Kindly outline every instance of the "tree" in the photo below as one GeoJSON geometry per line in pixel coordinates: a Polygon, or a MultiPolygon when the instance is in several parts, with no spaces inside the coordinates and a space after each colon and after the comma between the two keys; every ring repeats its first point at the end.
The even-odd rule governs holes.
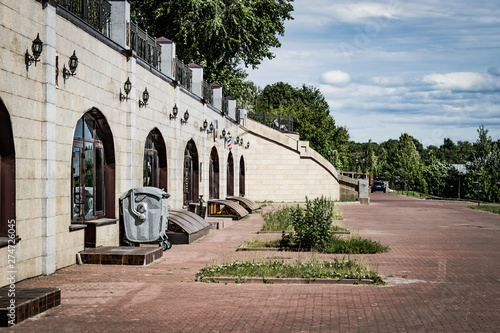
{"type": "MultiPolygon", "coordinates": [[[[231,86],[244,79],[246,75],[241,66],[256,68],[264,58],[272,59],[274,55],[269,49],[281,46],[278,37],[284,35],[284,21],[294,19],[291,15],[293,9],[292,0],[241,0],[237,1],[217,0],[144,0],[146,1],[131,1],[131,17],[152,35],[157,36],[164,36],[176,42],[176,55],[186,63],[195,62],[203,67],[205,79],[210,82],[216,82],[224,86],[231,86]]],[[[234,90],[227,92],[234,94],[234,90]]]]}

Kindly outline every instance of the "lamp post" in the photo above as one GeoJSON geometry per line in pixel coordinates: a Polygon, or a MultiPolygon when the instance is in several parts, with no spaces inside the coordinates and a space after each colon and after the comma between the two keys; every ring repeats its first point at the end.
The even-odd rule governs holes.
{"type": "Polygon", "coordinates": [[[477,201],[477,205],[480,206],[480,195],[481,191],[479,187],[480,182],[479,181],[479,177],[483,176],[482,175],[481,173],[476,173],[477,179],[477,181],[472,183],[475,184],[476,184],[477,188],[477,196],[478,194],[477,201]]]}

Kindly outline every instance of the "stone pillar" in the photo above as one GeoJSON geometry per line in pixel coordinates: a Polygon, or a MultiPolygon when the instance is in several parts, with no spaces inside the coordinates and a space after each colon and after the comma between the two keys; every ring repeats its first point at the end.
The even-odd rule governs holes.
{"type": "Polygon", "coordinates": [[[211,85],[213,93],[213,105],[216,109],[221,110],[222,110],[222,87],[219,85],[215,83],[211,83],[211,85]]]}
{"type": "Polygon", "coordinates": [[[226,98],[228,102],[228,115],[231,119],[236,120],[236,99],[230,96],[227,96],[226,98]]]}
{"type": "Polygon", "coordinates": [[[56,7],[49,5],[43,9],[43,27],[42,40],[44,41],[42,57],[42,63],[43,81],[42,86],[43,100],[41,116],[41,167],[42,189],[41,197],[42,207],[42,247],[41,251],[42,267],[42,274],[46,275],[54,273],[56,269],[56,171],[57,167],[56,162],[57,158],[56,143],[56,120],[57,116],[56,101],[55,63],[56,57],[56,7]]]}
{"type": "Polygon", "coordinates": [[[359,185],[359,199],[360,203],[364,204],[368,204],[370,203],[369,194],[369,180],[367,179],[359,179],[358,183],[359,185]]]}
{"type": "Polygon", "coordinates": [[[239,125],[246,127],[247,123],[247,119],[248,113],[246,109],[242,108],[240,109],[238,109],[237,112],[239,112],[239,125]]]}
{"type": "Polygon", "coordinates": [[[111,39],[115,42],[121,46],[126,49],[130,49],[131,45],[130,40],[130,4],[128,0],[107,0],[111,2],[111,18],[110,16],[111,24],[111,39]]]}
{"type": "Polygon", "coordinates": [[[188,65],[192,72],[192,92],[196,95],[202,97],[203,95],[203,68],[195,63],[192,63],[188,65]]]}
{"type": "Polygon", "coordinates": [[[176,53],[175,43],[168,39],[164,37],[160,37],[156,40],[161,46],[161,72],[174,80],[174,70],[176,53]]]}

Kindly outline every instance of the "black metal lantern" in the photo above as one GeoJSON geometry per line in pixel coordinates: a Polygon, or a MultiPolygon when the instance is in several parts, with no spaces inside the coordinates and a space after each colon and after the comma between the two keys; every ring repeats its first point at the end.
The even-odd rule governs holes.
{"type": "Polygon", "coordinates": [[[120,101],[124,101],[130,99],[128,96],[131,90],[132,86],[131,82],[130,81],[128,77],[127,80],[124,84],[124,90],[126,95],[123,95],[120,88],[120,101]]]}
{"type": "Polygon", "coordinates": [[[178,107],[175,105],[177,104],[175,104],[172,110],[172,113],[170,115],[170,120],[178,118],[177,117],[178,111],[178,107]]]}
{"type": "Polygon", "coordinates": [[[189,113],[187,109],[186,110],[183,116],[183,119],[181,119],[181,124],[186,124],[189,118],[189,113]]]}
{"type": "Polygon", "coordinates": [[[226,134],[226,132],[224,128],[221,133],[220,139],[221,137],[221,139],[225,138],[226,134]]]}
{"type": "Polygon", "coordinates": [[[249,149],[250,145],[250,143],[248,140],[247,143],[245,147],[247,149],[249,149]]]}
{"type": "Polygon", "coordinates": [[[240,137],[238,136],[237,135],[235,143],[238,144],[239,144],[240,140],[240,137]]]}
{"type": "Polygon", "coordinates": [[[68,62],[69,68],[69,70],[67,70],[64,64],[63,71],[64,82],[71,76],[72,76],[76,75],[75,71],[78,66],[78,58],[76,55],[75,50],[73,54],[70,58],[68,62]]]}
{"type": "Polygon", "coordinates": [[[200,127],[200,131],[202,132],[206,130],[208,126],[208,123],[206,119],[205,119],[203,123],[202,127],[200,127]]]}
{"type": "Polygon", "coordinates": [[[146,107],[148,103],[149,97],[149,91],[148,93],[147,89],[146,87],[142,95],[142,100],[143,101],[139,100],[139,107],[146,107]]]}
{"type": "Polygon", "coordinates": [[[213,133],[214,127],[213,123],[211,122],[209,126],[209,129],[207,130],[207,134],[209,134],[213,133]]]}
{"type": "Polygon", "coordinates": [[[39,33],[37,33],[37,37],[33,40],[31,48],[33,56],[29,54],[28,49],[26,49],[25,58],[26,69],[28,72],[28,67],[34,62],[35,66],[38,61],[43,49],[43,43],[40,39],[39,37],[39,33]]]}

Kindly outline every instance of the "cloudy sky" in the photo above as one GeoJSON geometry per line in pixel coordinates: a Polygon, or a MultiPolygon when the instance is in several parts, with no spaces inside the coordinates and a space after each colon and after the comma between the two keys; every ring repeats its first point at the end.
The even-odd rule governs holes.
{"type": "Polygon", "coordinates": [[[347,127],[353,140],[359,142],[382,142],[391,138],[396,139],[404,132],[411,134],[425,145],[441,145],[444,139],[477,141],[477,127],[483,124],[494,140],[500,139],[500,1],[426,0],[405,1],[399,0],[295,0],[293,15],[295,19],[287,22],[281,48],[274,50],[275,58],[263,62],[259,69],[249,72],[249,79],[261,87],[281,81],[299,87],[303,84],[318,87],[329,103],[332,116],[338,125],[347,127]]]}

